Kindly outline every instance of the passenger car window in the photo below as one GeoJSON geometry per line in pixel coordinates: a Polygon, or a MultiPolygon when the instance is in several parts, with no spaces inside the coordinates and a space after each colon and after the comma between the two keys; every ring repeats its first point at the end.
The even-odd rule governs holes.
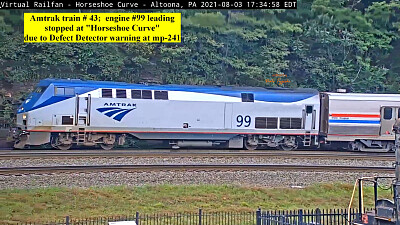
{"type": "Polygon", "coordinates": [[[384,119],[387,120],[391,120],[392,118],[392,108],[390,107],[385,107],[384,110],[384,119]]]}

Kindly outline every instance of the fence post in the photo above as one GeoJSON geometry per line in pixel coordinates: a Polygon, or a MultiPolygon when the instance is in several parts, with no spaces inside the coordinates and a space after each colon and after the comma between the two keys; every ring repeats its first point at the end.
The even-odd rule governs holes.
{"type": "Polygon", "coordinates": [[[362,204],[362,179],[358,179],[359,197],[359,207],[358,218],[361,222],[362,214],[362,210],[363,212],[362,207],[363,207],[362,204]]]}
{"type": "Polygon", "coordinates": [[[69,216],[66,216],[65,220],[65,224],[68,225],[70,224],[70,220],[69,216]]]}
{"type": "Polygon", "coordinates": [[[299,216],[298,214],[299,221],[299,225],[302,225],[303,223],[303,210],[301,209],[300,208],[298,212],[299,216]]]}
{"type": "Polygon", "coordinates": [[[261,210],[259,207],[258,210],[256,212],[256,225],[261,225],[261,210]]]}
{"type": "Polygon", "coordinates": [[[136,212],[135,219],[135,221],[136,225],[139,225],[139,212],[136,212]]]}
{"type": "Polygon", "coordinates": [[[321,224],[321,211],[318,207],[315,212],[316,214],[316,222],[317,224],[321,224]]]}
{"type": "Polygon", "coordinates": [[[203,209],[199,208],[199,225],[202,225],[202,210],[203,209]]]}

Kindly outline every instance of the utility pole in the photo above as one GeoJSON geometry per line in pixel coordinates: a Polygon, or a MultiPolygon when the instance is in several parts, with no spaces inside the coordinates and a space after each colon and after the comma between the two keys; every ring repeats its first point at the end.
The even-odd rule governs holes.
{"type": "Polygon", "coordinates": [[[400,225],[400,119],[397,119],[393,127],[393,130],[395,133],[396,160],[395,167],[395,175],[396,177],[394,185],[394,201],[396,212],[395,210],[396,225],[400,225]]]}

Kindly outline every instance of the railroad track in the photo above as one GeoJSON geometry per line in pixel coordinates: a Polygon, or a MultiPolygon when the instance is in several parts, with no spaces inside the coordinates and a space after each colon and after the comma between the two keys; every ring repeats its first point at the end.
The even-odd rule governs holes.
{"type": "Polygon", "coordinates": [[[36,174],[72,173],[106,172],[125,172],[174,171],[327,171],[350,172],[390,173],[394,173],[394,167],[372,167],[350,166],[337,166],[315,165],[285,165],[263,164],[223,164],[191,165],[156,165],[150,164],[148,165],[107,165],[75,166],[55,166],[33,167],[6,167],[0,168],[0,175],[13,175],[36,174]]]}
{"type": "Polygon", "coordinates": [[[169,151],[163,150],[128,150],[100,151],[88,150],[90,151],[35,151],[29,150],[31,151],[0,151],[0,160],[13,159],[46,158],[118,158],[125,157],[158,158],[235,158],[264,157],[268,158],[272,157],[277,158],[304,158],[343,159],[377,160],[386,161],[395,161],[394,153],[380,153],[352,152],[308,151],[237,151],[193,150],[179,151],[173,150],[169,151]]]}

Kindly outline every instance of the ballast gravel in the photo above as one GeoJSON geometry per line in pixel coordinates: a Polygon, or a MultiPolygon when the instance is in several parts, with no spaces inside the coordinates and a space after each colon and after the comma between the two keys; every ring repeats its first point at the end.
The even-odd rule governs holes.
{"type": "Polygon", "coordinates": [[[334,159],[312,158],[293,158],[273,157],[269,158],[265,157],[111,157],[107,158],[103,157],[91,158],[70,158],[64,157],[58,158],[44,158],[10,159],[6,159],[0,160],[0,167],[13,167],[48,166],[58,166],[69,165],[73,166],[84,165],[126,165],[130,164],[132,165],[155,164],[159,165],[176,164],[184,165],[185,164],[277,164],[316,165],[332,165],[355,166],[366,166],[371,167],[375,166],[386,167],[391,167],[394,162],[390,160],[386,161],[363,159],[334,159]]]}
{"type": "MultiPolygon", "coordinates": [[[[357,178],[376,175],[383,176],[393,176],[393,174],[384,174],[353,172],[315,172],[309,171],[305,172],[297,171],[157,171],[153,172],[106,172],[72,173],[39,174],[19,175],[0,175],[0,189],[17,188],[65,187],[89,187],[94,186],[98,187],[119,185],[134,186],[166,184],[221,184],[268,187],[301,187],[318,183],[340,182],[353,183],[357,178]]],[[[133,165],[156,164],[162,165],[175,164],[248,164],[324,165],[367,166],[392,167],[393,161],[384,161],[364,159],[337,159],[307,158],[257,157],[100,157],[78,158],[58,157],[56,158],[38,158],[4,159],[0,160],[0,167],[11,167],[81,165],[133,165]]]]}
{"type": "Polygon", "coordinates": [[[98,187],[123,185],[130,186],[157,185],[163,184],[186,185],[212,184],[217,185],[224,184],[263,187],[294,187],[298,188],[318,183],[343,182],[348,183],[352,183],[358,178],[369,176],[393,176],[393,174],[386,174],[351,172],[310,172],[288,171],[159,171],[157,172],[107,172],[85,173],[66,173],[35,175],[20,175],[0,176],[0,189],[18,188],[23,189],[50,187],[98,187]]]}

